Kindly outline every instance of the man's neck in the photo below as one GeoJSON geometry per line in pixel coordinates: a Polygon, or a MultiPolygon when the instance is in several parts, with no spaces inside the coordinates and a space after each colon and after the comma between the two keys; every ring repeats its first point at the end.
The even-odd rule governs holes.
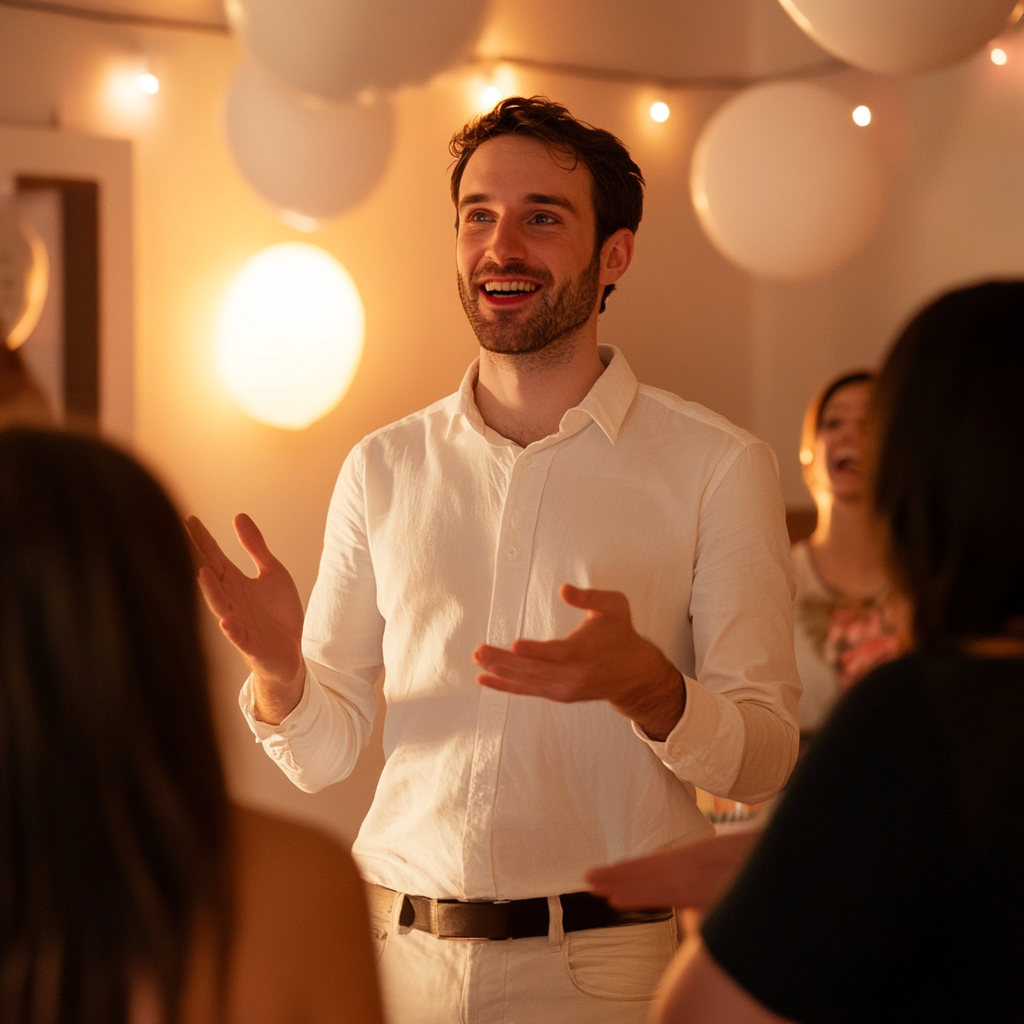
{"type": "Polygon", "coordinates": [[[587,331],[555,343],[536,353],[517,355],[500,354],[481,349],[479,374],[475,390],[475,400],[484,422],[496,432],[523,447],[557,432],[564,414],[583,400],[605,369],[597,352],[596,331],[587,331]]]}

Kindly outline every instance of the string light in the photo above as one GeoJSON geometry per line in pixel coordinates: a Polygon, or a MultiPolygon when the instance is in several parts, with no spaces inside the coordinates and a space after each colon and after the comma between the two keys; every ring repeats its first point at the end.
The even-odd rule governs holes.
{"type": "Polygon", "coordinates": [[[852,114],[852,118],[855,124],[862,127],[866,127],[871,123],[872,115],[870,108],[865,105],[860,105],[853,110],[852,114]]]}
{"type": "Polygon", "coordinates": [[[660,123],[666,121],[670,115],[670,110],[667,104],[661,101],[657,101],[652,104],[650,108],[650,115],[653,120],[660,123]]]}
{"type": "Polygon", "coordinates": [[[992,62],[997,65],[1002,66],[1006,64],[1008,60],[1008,56],[1003,48],[995,47],[990,51],[990,57],[992,62]]]}

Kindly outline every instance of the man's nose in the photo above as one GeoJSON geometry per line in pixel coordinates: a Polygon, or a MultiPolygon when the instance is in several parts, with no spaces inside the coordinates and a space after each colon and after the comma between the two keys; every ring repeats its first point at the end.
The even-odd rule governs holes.
{"type": "Polygon", "coordinates": [[[524,235],[520,226],[513,218],[499,217],[495,223],[489,240],[488,254],[499,266],[514,260],[524,260],[527,254],[524,235]]]}

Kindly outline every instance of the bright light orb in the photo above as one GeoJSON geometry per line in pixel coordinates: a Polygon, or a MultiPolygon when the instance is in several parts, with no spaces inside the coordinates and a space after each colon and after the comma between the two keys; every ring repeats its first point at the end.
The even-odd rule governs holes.
{"type": "Polygon", "coordinates": [[[870,108],[865,105],[860,105],[853,110],[852,115],[854,123],[862,127],[866,127],[871,123],[872,115],[870,108]]]}
{"type": "Polygon", "coordinates": [[[649,112],[652,119],[657,122],[664,122],[670,117],[670,109],[666,103],[659,101],[652,104],[649,112]]]}
{"type": "Polygon", "coordinates": [[[158,93],[160,88],[160,84],[158,78],[154,75],[150,73],[139,74],[137,81],[138,88],[143,92],[149,95],[154,95],[158,93]]]}
{"type": "Polygon", "coordinates": [[[283,429],[302,430],[330,412],[348,391],[363,350],[365,319],[360,295],[350,275],[334,257],[321,248],[300,241],[273,245],[250,259],[238,273],[223,303],[217,332],[216,367],[223,386],[245,412],[260,422],[283,429]]]}
{"type": "Polygon", "coordinates": [[[1002,48],[994,47],[989,54],[992,62],[997,65],[1002,66],[1006,64],[1008,59],[1006,52],[1002,48]]]}
{"type": "Polygon", "coordinates": [[[501,91],[497,86],[492,84],[483,89],[480,96],[481,111],[487,112],[491,111],[503,97],[501,91]]]}

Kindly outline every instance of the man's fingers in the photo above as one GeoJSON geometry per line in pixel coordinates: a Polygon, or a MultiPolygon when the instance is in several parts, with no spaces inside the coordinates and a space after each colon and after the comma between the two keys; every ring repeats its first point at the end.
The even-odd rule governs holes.
{"type": "Polygon", "coordinates": [[[203,523],[196,516],[188,516],[185,520],[185,527],[190,538],[201,557],[201,563],[208,566],[219,575],[223,574],[225,564],[228,560],[215,539],[203,523]]]}
{"type": "Polygon", "coordinates": [[[233,609],[233,603],[227,595],[216,574],[209,566],[204,565],[199,568],[198,579],[200,590],[209,609],[218,619],[226,617],[233,609]]]}
{"type": "Polygon", "coordinates": [[[484,673],[477,677],[477,684],[493,689],[514,694],[532,696],[549,697],[550,695],[545,688],[536,684],[518,682],[507,678],[484,673]]]}
{"type": "Polygon", "coordinates": [[[569,659],[572,653],[572,646],[563,639],[544,641],[517,639],[511,646],[510,650],[512,654],[536,660],[557,663],[561,663],[569,659]]]}
{"type": "Polygon", "coordinates": [[[613,905],[622,909],[631,909],[649,907],[659,905],[671,905],[671,899],[665,899],[665,893],[658,893],[656,884],[653,893],[650,882],[645,875],[640,875],[635,871],[624,870],[618,865],[592,869],[585,874],[585,880],[590,891],[605,898],[613,905]]]}
{"type": "Polygon", "coordinates": [[[628,600],[623,592],[607,590],[578,588],[570,584],[566,583],[561,586],[559,593],[562,600],[567,604],[573,607],[612,616],[629,616],[628,600]]]}
{"type": "Polygon", "coordinates": [[[473,660],[487,672],[515,682],[542,685],[555,683],[566,676],[567,667],[558,662],[528,657],[523,654],[481,644],[473,653],[473,660]]]}
{"type": "Polygon", "coordinates": [[[260,573],[277,568],[279,563],[270,551],[260,530],[249,516],[244,513],[240,513],[234,517],[233,523],[238,539],[255,564],[260,573]]]}

